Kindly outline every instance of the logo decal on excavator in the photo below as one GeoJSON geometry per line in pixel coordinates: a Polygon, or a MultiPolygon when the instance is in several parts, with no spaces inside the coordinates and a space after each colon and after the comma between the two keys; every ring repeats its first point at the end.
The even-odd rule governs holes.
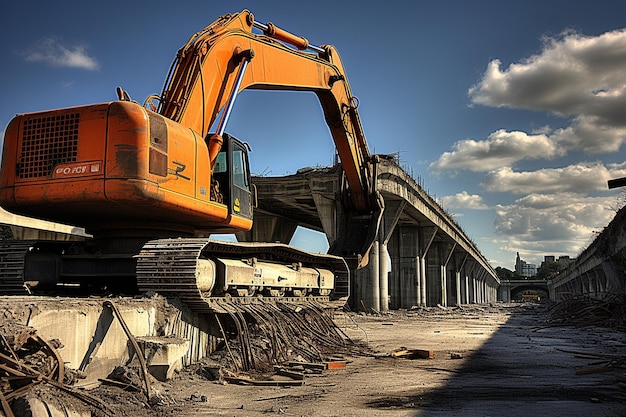
{"type": "Polygon", "coordinates": [[[239,213],[241,210],[240,204],[240,200],[237,198],[235,198],[233,205],[233,211],[237,213],[239,213]]]}
{"type": "Polygon", "coordinates": [[[174,161],[171,162],[177,167],[175,169],[169,168],[168,169],[168,173],[169,173],[177,177],[177,178],[181,178],[186,180],[190,180],[190,178],[181,174],[181,173],[185,171],[187,165],[174,161]]]}
{"type": "Polygon", "coordinates": [[[62,165],[58,165],[54,168],[53,175],[54,178],[68,177],[99,174],[101,173],[101,162],[83,162],[85,163],[66,164],[62,165]]]}

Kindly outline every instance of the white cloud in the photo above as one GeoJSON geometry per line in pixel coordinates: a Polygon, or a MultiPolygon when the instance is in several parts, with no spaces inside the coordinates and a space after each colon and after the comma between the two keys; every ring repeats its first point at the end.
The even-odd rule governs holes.
{"type": "Polygon", "coordinates": [[[24,54],[25,59],[30,62],[41,62],[56,67],[65,67],[78,68],[90,70],[97,70],[99,67],[97,60],[87,54],[87,47],[82,45],[71,46],[67,46],[61,43],[58,39],[51,38],[41,39],[39,43],[27,50],[24,54]]]}
{"type": "Polygon", "coordinates": [[[519,199],[508,205],[497,205],[496,210],[495,229],[500,244],[507,247],[512,251],[518,251],[522,248],[527,248],[526,254],[532,252],[537,255],[553,253],[556,247],[563,254],[575,256],[589,243],[596,233],[608,224],[615,215],[614,207],[615,197],[587,197],[572,193],[557,193],[555,194],[532,194],[519,199]]]}
{"type": "Polygon", "coordinates": [[[530,135],[524,132],[518,131],[509,132],[502,129],[489,135],[486,140],[480,141],[469,139],[456,142],[453,147],[453,151],[443,153],[438,160],[431,164],[430,168],[436,170],[446,170],[467,169],[477,172],[485,172],[507,166],[524,159],[549,159],[559,155],[563,151],[544,134],[530,135]]]}
{"type": "Polygon", "coordinates": [[[558,192],[571,192],[581,194],[607,190],[607,180],[614,178],[626,177],[626,168],[622,165],[612,165],[607,168],[600,162],[592,163],[581,162],[562,168],[541,169],[534,171],[517,172],[510,168],[501,168],[488,173],[482,185],[487,192],[507,192],[515,194],[545,193],[558,192]]]}
{"type": "Polygon", "coordinates": [[[548,138],[564,150],[574,150],[579,149],[587,153],[597,154],[604,153],[617,152],[623,143],[626,137],[626,128],[622,126],[608,124],[605,119],[591,115],[579,115],[573,119],[572,123],[568,127],[555,130],[548,138]]]}
{"type": "MultiPolygon", "coordinates": [[[[620,203],[615,195],[608,191],[607,180],[626,176],[626,163],[614,164],[572,159],[582,152],[589,154],[617,154],[626,140],[626,29],[590,37],[567,31],[555,38],[545,38],[540,53],[505,66],[500,60],[491,60],[481,80],[467,91],[472,104],[515,109],[547,112],[562,118],[559,127],[542,126],[529,133],[504,129],[496,130],[486,138],[461,140],[429,166],[435,172],[464,170],[485,173],[481,185],[485,193],[499,193],[506,202],[491,208],[495,213],[493,241],[488,243],[507,253],[519,252],[525,260],[539,261],[547,254],[576,256],[612,219],[620,203]],[[524,162],[541,160],[563,161],[560,168],[528,169],[524,162]]],[[[471,193],[464,191],[448,198],[450,207],[472,202],[471,193]]]]}
{"type": "Polygon", "coordinates": [[[565,145],[570,149],[580,149],[590,153],[609,152],[616,151],[626,139],[626,78],[622,75],[626,62],[626,29],[606,33],[596,37],[590,37],[571,32],[565,32],[558,37],[545,39],[542,52],[502,69],[501,60],[494,60],[489,63],[481,81],[469,89],[468,93],[472,103],[496,107],[519,108],[551,112],[564,117],[574,117],[570,127],[556,132],[551,139],[565,145]]]}
{"type": "Polygon", "coordinates": [[[477,195],[470,195],[467,191],[463,191],[452,196],[445,196],[441,198],[442,205],[447,209],[462,209],[485,210],[489,208],[483,200],[481,196],[477,195]]]}

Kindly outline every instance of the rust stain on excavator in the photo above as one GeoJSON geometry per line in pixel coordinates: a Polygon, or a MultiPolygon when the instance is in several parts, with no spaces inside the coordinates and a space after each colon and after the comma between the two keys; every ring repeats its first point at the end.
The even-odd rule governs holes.
{"type": "Polygon", "coordinates": [[[138,175],[138,166],[136,162],[137,158],[138,148],[135,146],[127,144],[117,144],[115,147],[115,167],[119,172],[122,176],[134,177],[138,175]]]}
{"type": "Polygon", "coordinates": [[[110,135],[114,135],[107,140],[114,146],[114,166],[113,170],[123,177],[135,177],[139,171],[137,162],[138,146],[134,143],[138,138],[145,137],[148,131],[146,116],[142,108],[138,108],[125,102],[115,102],[110,105],[109,112],[109,120],[117,122],[115,126],[110,126],[110,135]]]}

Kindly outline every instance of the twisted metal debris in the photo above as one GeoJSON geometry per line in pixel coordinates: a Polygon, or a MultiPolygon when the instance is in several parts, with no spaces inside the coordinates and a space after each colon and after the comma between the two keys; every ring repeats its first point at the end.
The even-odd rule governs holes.
{"type": "Polygon", "coordinates": [[[71,380],[71,375],[66,372],[63,360],[53,344],[44,340],[31,329],[21,329],[17,334],[6,336],[0,333],[0,406],[1,414],[10,417],[14,416],[10,403],[14,400],[24,395],[34,386],[41,383],[46,383],[80,400],[85,403],[98,408],[106,415],[113,415],[107,406],[97,399],[86,393],[72,389],[65,384],[71,380]]]}
{"type": "Polygon", "coordinates": [[[578,326],[578,327],[594,325],[607,328],[611,328],[622,331],[626,331],[626,293],[607,293],[599,297],[593,298],[587,295],[579,295],[571,297],[561,301],[550,308],[550,320],[552,324],[578,326]]]}
{"type": "Polygon", "coordinates": [[[331,356],[346,354],[362,354],[367,349],[353,342],[334,322],[331,315],[321,304],[310,302],[296,305],[288,303],[235,304],[220,300],[220,307],[226,311],[234,330],[231,334],[230,345],[226,333],[224,338],[235,369],[244,371],[272,369],[273,365],[284,362],[294,357],[299,357],[308,362],[322,362],[331,356]]]}

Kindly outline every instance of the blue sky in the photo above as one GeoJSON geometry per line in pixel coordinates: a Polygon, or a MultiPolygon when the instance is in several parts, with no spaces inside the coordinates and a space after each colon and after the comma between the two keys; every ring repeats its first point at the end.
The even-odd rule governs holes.
{"type": "MultiPolygon", "coordinates": [[[[493,265],[513,269],[516,251],[528,262],[540,263],[545,255],[577,255],[612,218],[623,197],[621,190],[607,190],[606,180],[626,176],[622,145],[626,137],[626,33],[623,20],[626,4],[622,1],[396,1],[376,2],[318,0],[308,4],[284,0],[141,2],[111,0],[107,2],[10,0],[3,2],[0,79],[0,129],[4,130],[13,114],[114,100],[116,86],[122,86],[137,101],[160,91],[176,51],[195,33],[223,14],[249,9],[261,23],[269,22],[307,38],[313,45],[334,44],[342,58],[354,95],[358,97],[361,120],[372,153],[399,154],[400,162],[454,217],[493,265]]],[[[252,172],[269,176],[289,174],[304,166],[327,166],[333,162],[334,147],[315,96],[311,93],[247,91],[240,95],[226,131],[252,144],[252,172]]],[[[299,232],[296,244],[309,248],[319,244],[320,236],[299,232]]]]}

